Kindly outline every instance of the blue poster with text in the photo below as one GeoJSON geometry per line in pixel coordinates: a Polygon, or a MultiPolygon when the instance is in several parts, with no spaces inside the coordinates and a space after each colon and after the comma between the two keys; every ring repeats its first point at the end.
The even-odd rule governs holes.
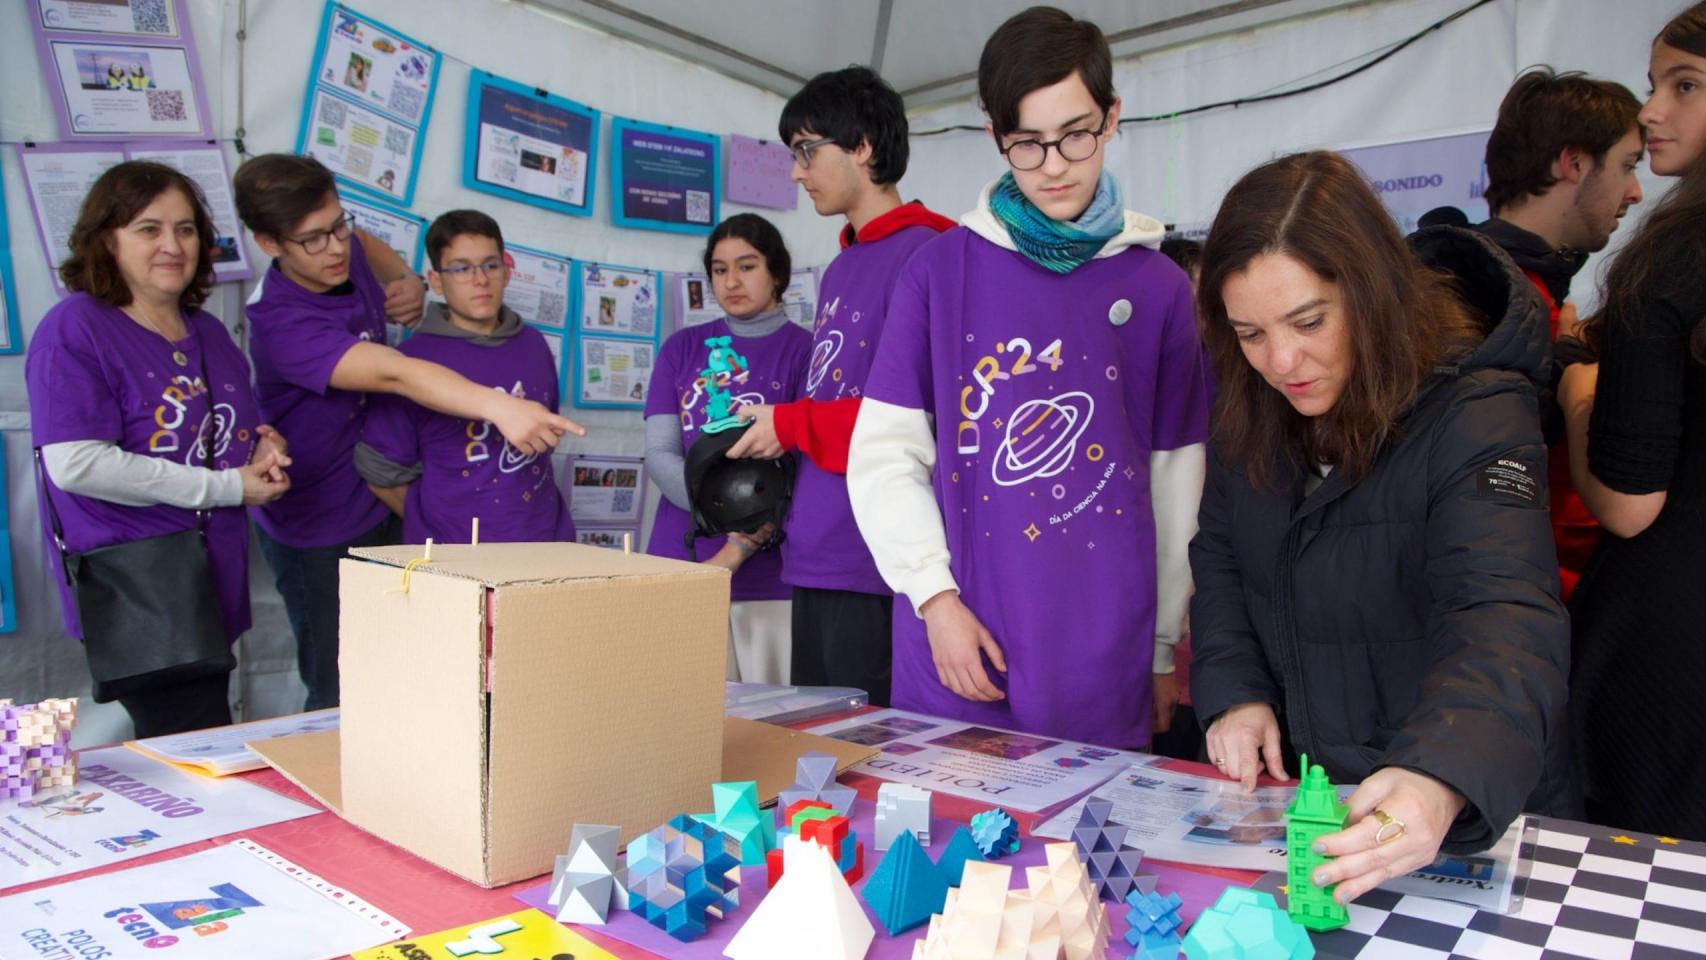
{"type": "Polygon", "coordinates": [[[712,224],[715,211],[716,145],[703,140],[673,136],[652,130],[633,128],[620,131],[620,141],[622,195],[620,199],[622,216],[628,220],[708,229],[712,224]]]}

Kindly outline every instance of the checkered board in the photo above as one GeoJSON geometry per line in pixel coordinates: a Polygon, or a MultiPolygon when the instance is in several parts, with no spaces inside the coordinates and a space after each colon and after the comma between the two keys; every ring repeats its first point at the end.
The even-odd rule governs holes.
{"type": "MultiPolygon", "coordinates": [[[[1349,925],[1337,931],[1311,935],[1319,958],[1397,960],[1656,960],[1706,956],[1706,844],[1625,832],[1576,822],[1537,817],[1524,839],[1516,891],[1523,899],[1514,914],[1502,915],[1447,901],[1375,890],[1349,906],[1349,925]]],[[[1253,886],[1273,893],[1283,906],[1283,873],[1267,873],[1253,886]]]]}

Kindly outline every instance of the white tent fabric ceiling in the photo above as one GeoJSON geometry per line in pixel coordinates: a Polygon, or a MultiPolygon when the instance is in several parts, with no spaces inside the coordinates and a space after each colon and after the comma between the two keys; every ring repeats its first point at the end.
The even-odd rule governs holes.
{"type": "MultiPolygon", "coordinates": [[[[531,6],[560,11],[622,37],[636,40],[788,97],[812,74],[856,62],[878,68],[914,109],[970,95],[981,45],[1000,23],[1037,0],[978,0],[974,3],[927,0],[716,0],[519,0],[531,6]]],[[[1116,59],[1351,5],[1352,0],[1057,0],[1057,6],[1098,23],[1109,37],[1116,59]]]]}

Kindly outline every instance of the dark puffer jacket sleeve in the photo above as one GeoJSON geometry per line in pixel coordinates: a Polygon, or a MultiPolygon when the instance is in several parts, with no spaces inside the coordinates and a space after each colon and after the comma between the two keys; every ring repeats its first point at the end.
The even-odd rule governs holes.
{"type": "Polygon", "coordinates": [[[1446,852],[1470,852],[1490,846],[1517,816],[1541,775],[1547,732],[1556,728],[1565,704],[1569,651],[1569,620],[1558,598],[1556,560],[1547,512],[1546,455],[1531,394],[1512,391],[1467,400],[1446,413],[1436,425],[1429,454],[1426,577],[1431,603],[1428,619],[1429,641],[1438,656],[1422,682],[1419,699],[1379,764],[1419,770],[1450,785],[1467,798],[1467,807],[1446,838],[1446,852]],[[1521,481],[1505,461],[1521,465],[1521,481]]]}
{"type": "Polygon", "coordinates": [[[1204,491],[1199,508],[1199,530],[1190,543],[1189,556],[1195,591],[1190,607],[1192,657],[1190,677],[1193,706],[1205,727],[1228,708],[1247,702],[1266,702],[1278,709],[1283,702],[1280,683],[1270,673],[1261,640],[1250,623],[1242,576],[1232,542],[1232,503],[1226,491],[1233,478],[1210,442],[1204,491]]]}

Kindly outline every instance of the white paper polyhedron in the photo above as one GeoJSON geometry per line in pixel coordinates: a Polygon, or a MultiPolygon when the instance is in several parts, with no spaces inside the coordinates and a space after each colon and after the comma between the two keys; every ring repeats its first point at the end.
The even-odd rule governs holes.
{"type": "Polygon", "coordinates": [[[827,849],[794,833],[783,839],[784,872],[780,879],[729,943],[723,954],[733,960],[797,960],[804,944],[811,944],[811,956],[832,960],[862,960],[874,939],[876,931],[827,849]]]}

